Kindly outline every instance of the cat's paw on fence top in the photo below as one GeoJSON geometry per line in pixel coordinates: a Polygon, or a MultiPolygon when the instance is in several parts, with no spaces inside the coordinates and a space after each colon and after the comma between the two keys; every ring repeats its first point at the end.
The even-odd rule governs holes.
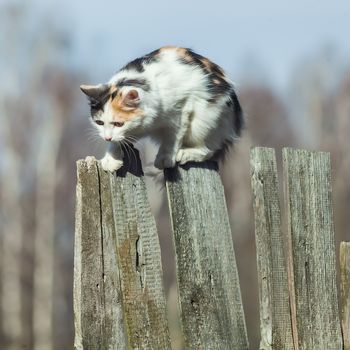
{"type": "Polygon", "coordinates": [[[201,162],[205,161],[209,159],[213,156],[213,152],[206,148],[187,148],[183,149],[180,149],[177,153],[176,157],[176,161],[183,165],[191,161],[197,162],[201,162]]]}
{"type": "Polygon", "coordinates": [[[113,172],[117,170],[123,166],[123,162],[124,161],[113,158],[110,154],[106,154],[104,158],[102,160],[101,158],[101,163],[103,170],[111,172],[113,172]]]}

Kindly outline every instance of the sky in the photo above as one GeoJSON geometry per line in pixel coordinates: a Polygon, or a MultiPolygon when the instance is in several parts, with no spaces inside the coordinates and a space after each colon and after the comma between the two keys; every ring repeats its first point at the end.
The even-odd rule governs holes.
{"type": "Polygon", "coordinates": [[[105,81],[119,68],[132,59],[164,45],[178,45],[192,48],[199,53],[207,56],[226,70],[234,81],[255,80],[284,88],[293,73],[293,68],[306,58],[330,50],[343,58],[345,64],[350,60],[350,42],[348,34],[350,30],[350,0],[294,0],[293,2],[280,0],[244,1],[217,0],[213,1],[187,1],[183,0],[169,1],[162,0],[132,1],[101,0],[97,1],[79,0],[22,0],[2,0],[9,3],[13,2],[26,4],[34,24],[40,22],[46,16],[51,24],[64,31],[70,44],[70,52],[66,59],[77,69],[87,69],[95,83],[105,81]]]}

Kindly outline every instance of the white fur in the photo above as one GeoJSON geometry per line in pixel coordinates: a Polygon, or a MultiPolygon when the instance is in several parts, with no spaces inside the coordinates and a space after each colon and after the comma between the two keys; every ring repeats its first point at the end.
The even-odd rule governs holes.
{"type": "MultiPolygon", "coordinates": [[[[95,124],[101,137],[112,137],[112,143],[123,143],[128,140],[132,142],[143,136],[150,136],[160,144],[159,150],[154,163],[156,167],[161,169],[174,166],[176,162],[183,164],[189,161],[203,161],[212,157],[214,153],[222,147],[224,141],[232,142],[235,136],[232,124],[232,108],[227,107],[228,96],[221,97],[216,103],[209,103],[208,100],[211,96],[207,87],[207,78],[200,67],[180,62],[175,50],[163,50],[160,61],[145,65],[145,71],[141,73],[131,70],[123,70],[119,72],[110,79],[109,84],[114,84],[122,78],[133,79],[145,79],[150,85],[150,91],[145,91],[139,88],[132,88],[137,90],[140,97],[140,108],[145,111],[145,116],[137,117],[127,122],[121,127],[115,127],[111,126],[112,116],[110,102],[107,102],[99,117],[104,123],[103,127],[95,124]]],[[[111,146],[102,161],[102,165],[105,170],[113,171],[122,166],[122,152],[121,147],[111,146]]],[[[131,87],[124,87],[125,91],[131,87]]]]}
{"type": "Polygon", "coordinates": [[[122,157],[123,155],[119,144],[117,143],[111,142],[104,157],[101,161],[102,168],[107,171],[113,172],[117,170],[122,167],[123,163],[122,157]]]}

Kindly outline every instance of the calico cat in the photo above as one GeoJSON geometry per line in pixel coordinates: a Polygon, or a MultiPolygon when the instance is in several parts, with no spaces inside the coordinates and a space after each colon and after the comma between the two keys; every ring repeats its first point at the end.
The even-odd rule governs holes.
{"type": "Polygon", "coordinates": [[[169,46],[163,47],[129,63],[113,76],[108,83],[96,85],[81,85],[81,89],[87,96],[90,102],[92,122],[98,130],[100,136],[110,143],[102,162],[103,170],[113,172],[123,165],[123,150],[128,142],[134,142],[144,136],[149,136],[160,144],[154,164],[159,169],[174,167],[177,162],[184,164],[189,161],[200,162],[217,157],[240,136],[244,121],[242,110],[232,83],[220,67],[206,58],[186,48],[169,46]]]}

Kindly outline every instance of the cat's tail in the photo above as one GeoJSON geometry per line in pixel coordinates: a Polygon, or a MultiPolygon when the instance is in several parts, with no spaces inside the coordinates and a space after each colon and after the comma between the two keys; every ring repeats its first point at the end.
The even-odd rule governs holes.
{"type": "Polygon", "coordinates": [[[236,93],[234,89],[232,88],[229,95],[230,100],[229,103],[231,104],[233,111],[233,127],[235,135],[235,137],[240,137],[244,128],[245,124],[244,116],[243,111],[242,109],[236,93]]]}
{"type": "Polygon", "coordinates": [[[231,132],[232,137],[228,138],[229,139],[224,140],[223,144],[220,150],[216,151],[214,155],[214,159],[221,161],[225,160],[229,152],[232,148],[236,140],[240,137],[245,126],[245,121],[244,114],[236,93],[233,86],[229,92],[229,98],[227,102],[227,106],[231,109],[232,113],[232,134],[231,132]]]}

